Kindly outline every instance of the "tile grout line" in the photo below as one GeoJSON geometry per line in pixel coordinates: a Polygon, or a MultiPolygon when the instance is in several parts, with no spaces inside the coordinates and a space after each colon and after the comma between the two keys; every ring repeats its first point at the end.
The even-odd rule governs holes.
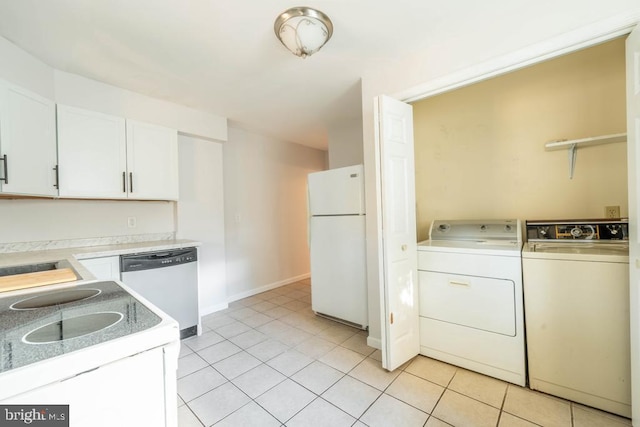
{"type": "Polygon", "coordinates": [[[498,419],[496,425],[496,427],[500,425],[500,421],[502,417],[504,405],[506,401],[507,396],[509,389],[509,385],[507,385],[505,389],[504,395],[502,399],[501,405],[499,410],[498,419]]]}
{"type": "MultiPolygon", "coordinates": [[[[256,401],[256,400],[249,396],[233,382],[233,379],[231,379],[226,376],[221,372],[217,370],[214,366],[203,358],[198,352],[215,345],[226,341],[237,347],[241,349],[241,351],[215,362],[216,363],[220,362],[241,352],[245,352],[253,357],[247,350],[250,348],[260,344],[262,342],[267,341],[264,340],[251,346],[247,348],[243,348],[234,343],[231,338],[238,336],[251,331],[246,331],[229,337],[224,337],[223,336],[224,340],[217,343],[212,344],[209,346],[204,347],[198,350],[194,350],[194,349],[187,345],[187,347],[193,352],[189,354],[196,354],[200,358],[204,360],[208,365],[206,365],[210,367],[220,374],[224,378],[228,381],[218,386],[213,389],[206,392],[205,394],[222,386],[227,383],[231,383],[231,385],[240,390],[244,394],[252,401],[254,402],[263,409],[270,415],[279,422],[281,421],[270,412],[256,401]]],[[[263,392],[260,396],[266,393],[280,384],[288,379],[306,389],[302,384],[300,384],[291,377],[296,374],[310,365],[310,364],[303,367],[297,371],[288,376],[285,376],[285,379],[279,382],[263,392]]],[[[289,349],[289,350],[293,349],[303,342],[311,339],[317,336],[325,330],[332,326],[328,325],[327,327],[320,330],[315,333],[310,333],[307,331],[299,329],[306,333],[308,333],[312,336],[304,340],[303,340],[295,346],[290,346],[285,344],[289,349]]],[[[322,396],[310,390],[309,390],[315,397],[315,398],[288,419],[290,420],[316,400],[322,396]]],[[[241,376],[250,371],[256,369],[262,365],[268,366],[272,369],[274,368],[265,363],[268,361],[262,361],[260,358],[260,365],[256,366],[241,374],[234,378],[234,379],[241,376]]],[[[219,422],[248,405],[251,402],[247,402],[247,403],[224,417],[223,419],[216,421],[219,422]]],[[[331,344],[335,344],[335,348],[339,346],[345,348],[347,348],[340,345],[347,341],[357,334],[355,332],[352,336],[344,340],[338,344],[331,342],[331,344]]],[[[256,330],[256,328],[245,324],[247,326],[252,330],[262,334],[268,337],[267,339],[276,339],[272,337],[262,333],[262,332],[256,330]]],[[[235,322],[245,323],[240,319],[229,316],[235,322]]],[[[334,382],[329,388],[345,376],[348,374],[343,373],[342,377],[334,382]]],[[[184,376],[186,377],[206,368],[207,367],[203,367],[203,368],[199,370],[184,376]]],[[[369,355],[364,355],[365,357],[357,366],[365,360],[369,355]]],[[[297,311],[293,311],[289,314],[293,314],[304,309],[301,309],[297,311]]],[[[318,358],[311,358],[315,361],[313,362],[317,361],[321,363],[318,358]]],[[[188,402],[185,402],[185,405],[187,405],[188,409],[192,412],[190,407],[188,406],[188,402]]],[[[327,400],[323,398],[324,401],[332,405],[331,402],[325,401],[327,400]]],[[[344,412],[342,409],[335,407],[342,412],[344,412]]],[[[226,325],[223,325],[216,329],[224,327],[226,325]]],[[[212,330],[212,332],[217,333],[216,330],[212,330]]],[[[292,301],[288,301],[286,304],[290,303],[292,301]]],[[[240,307],[239,309],[234,311],[242,310],[240,307]]],[[[275,370],[281,374],[283,373],[275,370]]],[[[243,318],[251,317],[247,316],[243,318]]],[[[271,316],[266,315],[270,318],[271,316]]],[[[269,323],[268,321],[264,324],[269,323]]],[[[371,352],[372,354],[375,350],[371,352]]],[[[271,319],[276,320],[280,319],[271,319]]],[[[294,327],[291,324],[290,326],[294,327]]],[[[230,322],[230,324],[234,322],[230,322]]],[[[348,349],[352,351],[354,350],[348,349]]],[[[270,360],[274,358],[268,359],[270,360]]],[[[192,399],[193,400],[197,398],[192,399]]],[[[281,316],[284,317],[286,316],[281,316]]]]}

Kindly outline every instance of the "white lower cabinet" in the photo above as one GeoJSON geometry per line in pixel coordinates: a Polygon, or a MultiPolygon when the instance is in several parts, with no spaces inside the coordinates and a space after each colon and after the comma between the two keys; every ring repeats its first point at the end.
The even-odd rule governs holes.
{"type": "Polygon", "coordinates": [[[92,258],[80,260],[80,263],[94,275],[97,280],[120,280],[120,256],[112,256],[108,257],[92,258]]]}
{"type": "Polygon", "coordinates": [[[166,420],[166,404],[176,405],[175,401],[165,403],[164,353],[162,348],[156,348],[79,374],[73,377],[29,391],[9,399],[11,404],[45,405],[50,404],[69,404],[70,427],[106,427],[171,426],[175,425],[175,419],[166,420]]]}

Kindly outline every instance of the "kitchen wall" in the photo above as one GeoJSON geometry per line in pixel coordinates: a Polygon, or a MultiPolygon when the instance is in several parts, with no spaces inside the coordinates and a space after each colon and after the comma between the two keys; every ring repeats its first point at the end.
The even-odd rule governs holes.
{"type": "MultiPolygon", "coordinates": [[[[328,153],[328,160],[329,168],[332,169],[364,163],[363,152],[363,142],[362,111],[360,103],[358,110],[350,117],[336,117],[328,124],[327,131],[328,153]]],[[[361,97],[361,81],[349,91],[355,95],[361,97]]]]}
{"type": "Polygon", "coordinates": [[[120,236],[139,234],[164,233],[174,232],[174,202],[164,202],[75,200],[30,199],[18,200],[0,199],[0,243],[7,243],[75,239],[120,236]],[[127,217],[136,217],[136,228],[128,228],[127,217]]]}
{"type": "Polygon", "coordinates": [[[362,120],[361,115],[356,119],[346,120],[334,122],[329,125],[328,132],[328,158],[329,168],[332,169],[359,164],[363,164],[362,135],[362,120]]]}
{"type": "Polygon", "coordinates": [[[54,99],[54,87],[53,68],[23,50],[4,38],[0,36],[0,78],[13,83],[49,99],[54,99]]]}
{"type": "Polygon", "coordinates": [[[225,241],[227,268],[227,294],[230,302],[287,283],[308,277],[310,271],[307,238],[307,214],[306,191],[307,173],[326,169],[326,152],[286,142],[278,141],[230,125],[228,141],[223,144],[224,175],[225,241]]]}
{"type": "Polygon", "coordinates": [[[56,103],[78,107],[163,126],[175,129],[182,133],[213,140],[224,141],[227,137],[227,120],[223,117],[177,104],[154,98],[77,75],[60,71],[54,69],[55,99],[56,103]]]}
{"type": "Polygon", "coordinates": [[[223,178],[223,144],[183,135],[179,135],[179,156],[180,198],[176,206],[176,233],[178,238],[196,240],[202,243],[199,249],[199,297],[201,314],[205,315],[227,307],[226,292],[226,277],[223,178]]]}
{"type": "Polygon", "coordinates": [[[428,227],[433,219],[498,218],[543,219],[604,217],[604,206],[618,205],[623,216],[628,214],[626,144],[620,143],[578,148],[574,178],[569,179],[567,150],[548,151],[543,147],[546,142],[561,139],[572,139],[626,132],[625,53],[624,37],[600,45],[414,103],[414,127],[418,240],[428,239],[428,227]]]}

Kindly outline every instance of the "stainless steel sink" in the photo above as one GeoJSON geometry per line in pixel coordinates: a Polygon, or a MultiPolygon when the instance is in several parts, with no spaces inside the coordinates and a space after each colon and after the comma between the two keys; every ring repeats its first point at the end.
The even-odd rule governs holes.
{"type": "Polygon", "coordinates": [[[48,271],[57,269],[57,263],[54,262],[50,263],[44,263],[27,265],[15,266],[6,267],[0,268],[0,276],[7,276],[45,271],[48,271]]]}
{"type": "Polygon", "coordinates": [[[123,317],[122,313],[112,312],[99,312],[60,320],[47,324],[36,329],[27,334],[23,338],[24,342],[30,344],[42,344],[56,342],[79,337],[103,330],[119,322],[123,317]]]}
{"type": "Polygon", "coordinates": [[[64,260],[42,263],[23,265],[3,267],[0,267],[0,277],[39,272],[44,271],[49,271],[58,269],[69,268],[73,269],[71,265],[68,261],[64,260]]]}

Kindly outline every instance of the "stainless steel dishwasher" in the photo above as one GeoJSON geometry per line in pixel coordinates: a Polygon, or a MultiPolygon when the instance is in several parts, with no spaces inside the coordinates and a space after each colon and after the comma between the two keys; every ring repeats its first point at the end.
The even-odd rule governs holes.
{"type": "Polygon", "coordinates": [[[185,338],[197,334],[197,327],[199,323],[197,249],[192,247],[183,249],[127,255],[121,255],[121,281],[173,318],[178,321],[180,329],[180,337],[185,338]]]}

